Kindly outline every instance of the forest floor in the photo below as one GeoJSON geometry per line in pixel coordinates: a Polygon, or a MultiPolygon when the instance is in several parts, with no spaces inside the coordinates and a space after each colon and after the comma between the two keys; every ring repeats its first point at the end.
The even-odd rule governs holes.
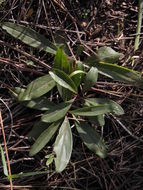
{"type": "MultiPolygon", "coordinates": [[[[107,158],[103,159],[98,157],[90,151],[86,149],[79,137],[75,133],[74,138],[74,147],[70,163],[66,169],[61,173],[51,172],[47,174],[24,177],[13,179],[13,189],[26,190],[62,189],[85,190],[143,190],[143,176],[142,178],[143,165],[143,91],[136,87],[107,79],[106,81],[102,76],[95,87],[96,92],[99,96],[111,98],[120,104],[125,110],[125,114],[117,118],[108,118],[105,125],[104,138],[108,148],[108,153],[107,158]]],[[[106,1],[92,0],[87,1],[77,0],[41,0],[37,1],[31,0],[5,0],[0,6],[0,22],[9,21],[18,23],[32,28],[52,41],[59,43],[64,41],[69,49],[70,56],[74,56],[80,60],[96,51],[99,47],[108,46],[123,54],[118,64],[140,72],[142,72],[143,66],[143,55],[142,51],[143,45],[142,35],[141,33],[139,49],[135,53],[134,44],[137,24],[138,10],[138,3],[134,0],[104,0],[106,1]],[[76,52],[77,48],[82,45],[84,49],[83,53],[79,56],[76,52]],[[136,57],[133,63],[131,57],[136,57]]],[[[29,150],[31,145],[26,136],[39,116],[39,112],[31,111],[18,103],[12,98],[9,89],[26,85],[34,79],[47,73],[48,69],[41,64],[44,63],[51,65],[53,61],[53,57],[48,54],[42,52],[34,49],[13,38],[0,28],[0,108],[2,115],[2,120],[4,127],[12,174],[32,172],[46,169],[44,157],[45,153],[48,149],[47,147],[34,157],[29,157],[29,150]],[[25,64],[27,60],[31,60],[34,65],[25,64]]],[[[0,166],[0,189],[10,189],[9,180],[4,176],[2,163],[0,166]]],[[[4,142],[2,133],[0,133],[0,142],[3,148],[4,142]]]]}

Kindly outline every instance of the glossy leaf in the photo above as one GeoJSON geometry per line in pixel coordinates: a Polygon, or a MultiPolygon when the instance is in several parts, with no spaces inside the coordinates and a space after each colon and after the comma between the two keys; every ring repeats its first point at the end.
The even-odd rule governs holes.
{"type": "Polygon", "coordinates": [[[56,84],[54,80],[52,79],[50,75],[47,75],[40,77],[33,81],[28,85],[26,90],[25,91],[20,93],[18,97],[19,102],[20,101],[24,101],[38,98],[43,95],[50,91],[52,89],[53,89],[56,84]]]}
{"type": "Polygon", "coordinates": [[[41,35],[28,27],[26,27],[22,25],[10,22],[3,22],[5,23],[1,24],[2,28],[8,32],[9,34],[25,43],[26,44],[30,46],[36,48],[40,48],[38,49],[43,50],[49,53],[54,54],[56,53],[56,48],[54,44],[53,44],[47,39],[42,35],[41,35]]]}
{"type": "Polygon", "coordinates": [[[92,106],[96,106],[94,107],[99,106],[103,106],[109,110],[109,112],[111,112],[117,115],[121,115],[124,114],[124,111],[120,105],[113,101],[108,99],[102,98],[88,98],[86,99],[85,100],[85,106],[90,106],[88,107],[92,106]]]}
{"type": "Polygon", "coordinates": [[[99,157],[104,158],[105,158],[107,153],[106,148],[106,147],[103,140],[102,139],[93,127],[84,122],[78,123],[76,121],[76,127],[79,134],[84,143],[88,148],[99,156],[99,157]]]}
{"type": "Polygon", "coordinates": [[[50,140],[53,136],[57,130],[60,124],[60,122],[56,122],[58,123],[54,123],[49,126],[46,130],[42,132],[35,142],[32,146],[29,153],[30,156],[34,156],[36,154],[43,148],[44,148],[44,147],[50,140]]]}
{"type": "Polygon", "coordinates": [[[82,116],[95,116],[103,114],[108,113],[110,112],[110,108],[107,106],[102,105],[98,106],[94,106],[79,108],[72,111],[70,111],[70,113],[75,115],[82,116]]]}
{"type": "Polygon", "coordinates": [[[58,120],[64,117],[70,108],[71,107],[71,103],[60,103],[60,104],[53,106],[53,108],[48,111],[45,112],[42,117],[41,120],[44,122],[50,123],[58,120]]]}
{"type": "Polygon", "coordinates": [[[56,69],[55,68],[53,72],[49,72],[49,73],[53,79],[57,83],[63,87],[75,93],[76,93],[77,89],[76,85],[74,83],[70,77],[64,72],[60,70],[56,69]]]}
{"type": "Polygon", "coordinates": [[[39,97],[39,98],[32,100],[28,101],[24,101],[22,104],[27,107],[30,108],[43,111],[48,110],[50,110],[55,104],[53,102],[49,101],[49,99],[45,97],[39,97]]]}
{"type": "Polygon", "coordinates": [[[8,172],[7,165],[5,157],[3,150],[3,149],[0,144],[1,157],[2,160],[3,170],[5,176],[8,176],[8,172]]]}
{"type": "Polygon", "coordinates": [[[55,56],[54,63],[54,67],[52,67],[63,71],[68,74],[69,72],[70,74],[70,67],[71,69],[70,63],[67,58],[67,56],[64,52],[62,48],[58,48],[58,49],[55,56]]]}
{"type": "Polygon", "coordinates": [[[70,78],[72,78],[77,75],[81,74],[85,74],[87,73],[81,70],[76,70],[70,74],[70,78]]]}
{"type": "Polygon", "coordinates": [[[82,62],[80,61],[76,61],[75,65],[73,65],[73,71],[70,75],[70,76],[76,85],[77,87],[78,88],[82,81],[86,73],[84,70],[84,67],[82,62]]]}
{"type": "Polygon", "coordinates": [[[42,132],[46,130],[49,126],[49,124],[41,121],[37,122],[36,122],[31,130],[27,135],[27,136],[30,141],[34,139],[35,140],[39,137],[42,132]]]}
{"type": "Polygon", "coordinates": [[[70,74],[70,77],[74,82],[77,87],[78,88],[81,82],[83,77],[86,73],[84,71],[80,70],[76,70],[70,74]]]}
{"type": "Polygon", "coordinates": [[[85,78],[83,89],[83,91],[87,91],[88,90],[93,86],[96,84],[98,77],[98,72],[97,68],[93,67],[91,67],[91,68],[87,74],[85,78]]]}
{"type": "Polygon", "coordinates": [[[61,127],[60,128],[59,133],[56,139],[54,146],[54,151],[56,154],[56,158],[54,159],[55,161],[56,171],[58,172],[62,172],[64,170],[68,163],[70,159],[72,151],[73,142],[72,138],[72,134],[69,122],[67,118],[65,118],[64,122],[63,122],[61,127]]]}

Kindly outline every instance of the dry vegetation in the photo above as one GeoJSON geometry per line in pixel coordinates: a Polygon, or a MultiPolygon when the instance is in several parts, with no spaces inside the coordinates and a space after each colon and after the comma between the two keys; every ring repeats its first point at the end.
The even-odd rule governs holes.
{"type": "MultiPolygon", "coordinates": [[[[106,142],[108,147],[108,155],[106,159],[100,159],[85,148],[73,128],[74,140],[74,148],[71,160],[66,170],[61,173],[50,172],[49,174],[18,178],[13,180],[13,189],[31,189],[35,190],[54,189],[64,189],[107,190],[141,190],[143,185],[142,171],[143,171],[143,110],[143,93],[141,89],[110,80],[104,79],[101,77],[94,89],[94,93],[98,94],[101,97],[109,97],[121,104],[125,111],[125,115],[121,117],[116,118],[112,116],[106,118],[106,124],[103,131],[99,128],[99,132],[103,133],[106,142]]],[[[142,47],[143,47],[142,37],[141,35],[139,49],[134,53],[134,44],[137,21],[138,5],[136,1],[120,0],[111,0],[99,1],[89,0],[88,2],[80,0],[36,0],[5,0],[0,7],[0,21],[10,21],[18,23],[31,27],[52,41],[61,42],[65,41],[69,50],[69,54],[81,60],[89,55],[98,48],[106,45],[123,54],[119,63],[119,65],[134,69],[138,71],[142,71],[143,65],[142,47]],[[79,56],[77,53],[77,48],[82,45],[84,50],[79,56]],[[137,58],[133,63],[130,58],[135,55],[137,58]]],[[[9,90],[13,87],[26,85],[34,79],[48,72],[48,67],[53,63],[53,57],[42,52],[29,47],[12,37],[0,29],[0,93],[0,108],[2,115],[2,120],[4,127],[9,157],[12,174],[23,172],[31,172],[45,169],[45,161],[42,157],[50,150],[49,146],[34,157],[29,157],[28,153],[31,144],[27,139],[26,135],[30,130],[33,124],[39,117],[39,112],[28,109],[18,104],[10,95],[9,90]],[[26,60],[33,60],[34,66],[26,64],[26,60]]],[[[0,168],[0,189],[10,189],[9,182],[3,173],[3,168],[1,163],[0,168]]],[[[0,143],[4,145],[3,137],[0,133],[0,143]]]]}

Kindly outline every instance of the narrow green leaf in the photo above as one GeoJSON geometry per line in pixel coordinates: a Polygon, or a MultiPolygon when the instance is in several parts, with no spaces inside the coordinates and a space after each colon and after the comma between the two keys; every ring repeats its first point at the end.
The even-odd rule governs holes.
{"type": "Polygon", "coordinates": [[[80,124],[76,122],[76,127],[79,134],[84,143],[88,148],[99,156],[99,157],[104,158],[105,158],[107,153],[106,148],[106,147],[103,140],[102,139],[93,127],[92,127],[86,123],[85,122],[81,122],[80,124]]]}
{"type": "Polygon", "coordinates": [[[70,113],[75,115],[82,116],[88,116],[86,117],[91,116],[95,116],[103,114],[108,113],[110,112],[110,108],[107,106],[102,105],[98,106],[95,106],[85,107],[73,110],[74,111],[70,111],[70,113]]]}
{"type": "Polygon", "coordinates": [[[111,112],[117,115],[121,115],[124,114],[124,111],[121,106],[112,100],[111,100],[104,98],[88,98],[86,99],[85,100],[85,106],[90,106],[88,107],[92,106],[96,106],[94,107],[99,106],[104,106],[105,109],[106,107],[109,111],[110,112],[111,112]]]}
{"type": "Polygon", "coordinates": [[[24,172],[16,174],[8,175],[8,179],[15,179],[23,177],[26,177],[38,175],[47,174],[53,171],[48,172],[50,171],[49,170],[47,171],[38,171],[32,172],[22,173],[24,172]]]}
{"type": "Polygon", "coordinates": [[[49,72],[49,73],[51,76],[55,81],[57,83],[63,87],[70,90],[71,91],[75,93],[77,92],[77,88],[76,86],[70,77],[64,72],[60,70],[56,69],[55,68],[53,72],[49,72]]]}
{"type": "Polygon", "coordinates": [[[77,88],[78,88],[81,83],[83,76],[87,73],[81,70],[76,70],[70,74],[70,77],[74,82],[77,88]]]}
{"type": "Polygon", "coordinates": [[[3,171],[5,176],[8,176],[8,171],[5,157],[3,150],[0,144],[1,157],[3,166],[3,171]]]}
{"type": "Polygon", "coordinates": [[[32,146],[29,153],[30,156],[34,156],[36,154],[43,148],[44,148],[44,147],[50,140],[53,136],[57,130],[60,124],[59,120],[57,123],[54,123],[49,126],[46,130],[41,133],[41,135],[40,135],[32,146]]]}
{"type": "Polygon", "coordinates": [[[88,58],[88,62],[93,63],[96,61],[97,62],[101,62],[99,61],[110,63],[114,63],[118,61],[121,55],[121,54],[115,51],[111,48],[106,46],[99,48],[96,55],[91,56],[93,57],[88,58]]]}
{"type": "Polygon", "coordinates": [[[97,67],[100,72],[101,70],[101,74],[103,74],[115,80],[131,84],[136,85],[134,84],[138,85],[138,81],[139,83],[141,79],[141,75],[134,71],[124,67],[113,64],[108,63],[104,63],[100,62],[96,67],[97,67]]]}
{"type": "Polygon", "coordinates": [[[69,75],[71,78],[72,78],[77,75],[81,74],[85,74],[87,73],[81,70],[76,70],[69,75]]]}
{"type": "Polygon", "coordinates": [[[50,123],[58,120],[64,117],[70,108],[71,107],[71,103],[60,103],[60,104],[53,106],[53,108],[48,111],[45,112],[42,117],[41,120],[44,122],[50,123]]]}
{"type": "Polygon", "coordinates": [[[91,117],[89,116],[88,118],[90,122],[96,124],[98,126],[99,126],[103,127],[105,124],[104,114],[100,114],[102,115],[92,116],[91,117]]]}
{"type": "Polygon", "coordinates": [[[42,132],[46,130],[49,126],[49,124],[41,121],[37,121],[39,122],[36,122],[31,130],[27,135],[27,136],[30,141],[34,139],[35,140],[39,137],[42,132]]]}
{"type": "Polygon", "coordinates": [[[37,48],[38,48],[52,54],[56,54],[56,48],[54,44],[53,44],[47,39],[42,35],[41,35],[33,30],[29,28],[22,25],[16,24],[17,23],[5,22],[1,24],[2,28],[8,32],[9,34],[25,43],[26,44],[32,47],[37,48]]]}
{"type": "Polygon", "coordinates": [[[48,110],[50,110],[55,104],[53,102],[49,101],[50,100],[46,97],[39,97],[39,98],[32,100],[28,101],[24,101],[22,104],[27,107],[30,108],[43,111],[48,110]]]}
{"type": "Polygon", "coordinates": [[[56,139],[54,147],[54,151],[56,154],[56,158],[54,159],[55,161],[56,171],[58,172],[62,172],[64,170],[68,163],[70,159],[72,151],[73,142],[72,138],[72,134],[69,122],[67,118],[65,118],[64,122],[63,122],[61,127],[60,128],[59,133],[56,139]]]}
{"type": "Polygon", "coordinates": [[[58,48],[57,52],[56,53],[54,61],[54,66],[52,67],[63,71],[68,74],[69,72],[70,74],[70,67],[71,69],[70,63],[67,58],[67,56],[64,52],[62,48],[58,48]]]}
{"type": "Polygon", "coordinates": [[[73,60],[73,65],[72,69],[73,71],[70,75],[71,79],[72,79],[77,87],[78,88],[82,81],[84,77],[84,75],[87,73],[84,71],[84,67],[82,62],[80,61],[78,61],[74,62],[73,60]]]}
{"type": "Polygon", "coordinates": [[[26,90],[25,91],[20,93],[18,97],[19,102],[20,101],[24,101],[38,98],[43,95],[50,91],[52,89],[53,89],[56,84],[54,80],[52,79],[50,75],[47,75],[40,77],[33,81],[28,85],[26,90]]]}
{"type": "Polygon", "coordinates": [[[98,77],[98,72],[97,68],[93,67],[91,67],[91,68],[87,74],[85,78],[83,89],[83,91],[87,91],[88,90],[93,86],[96,84],[98,77]]]}
{"type": "MultiPolygon", "coordinates": [[[[113,64],[101,62],[97,63],[98,62],[94,62],[94,66],[98,69],[99,73],[101,73],[101,74],[111,78],[115,80],[127,83],[133,85],[140,86],[138,87],[143,88],[142,82],[143,80],[143,78],[140,73],[137,72],[133,70],[131,70],[127,68],[113,64]]],[[[90,62],[89,63],[90,65],[90,62]]]]}

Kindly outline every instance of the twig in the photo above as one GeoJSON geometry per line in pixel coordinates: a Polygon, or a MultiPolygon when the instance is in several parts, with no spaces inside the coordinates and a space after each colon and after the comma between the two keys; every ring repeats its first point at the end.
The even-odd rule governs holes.
{"type": "MultiPolygon", "coordinates": [[[[4,142],[4,146],[7,160],[7,164],[8,168],[9,176],[11,176],[11,170],[9,158],[7,146],[5,134],[3,122],[1,113],[1,109],[0,111],[0,123],[2,131],[3,138],[4,142]]],[[[12,178],[10,178],[10,190],[13,190],[13,187],[12,178]]]]}
{"type": "Polygon", "coordinates": [[[21,50],[15,47],[14,48],[14,44],[13,46],[8,43],[1,40],[0,41],[0,46],[3,45],[1,46],[6,46],[20,53],[33,61],[44,67],[48,69],[51,69],[51,67],[47,64],[45,62],[41,61],[33,56],[24,51],[21,50]]]}
{"type": "Polygon", "coordinates": [[[135,139],[141,142],[143,142],[143,139],[140,138],[136,136],[123,125],[114,115],[110,114],[113,118],[125,131],[131,136],[135,139]]]}

